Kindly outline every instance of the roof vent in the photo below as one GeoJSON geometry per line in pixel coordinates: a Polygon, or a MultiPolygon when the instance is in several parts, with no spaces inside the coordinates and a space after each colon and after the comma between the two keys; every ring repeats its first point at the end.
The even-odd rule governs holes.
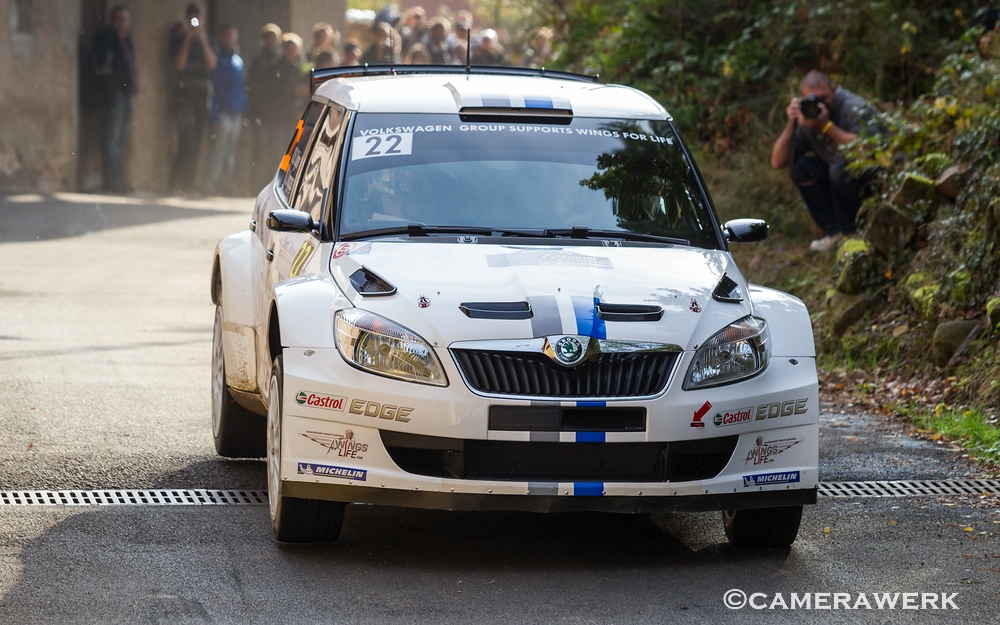
{"type": "Polygon", "coordinates": [[[564,97],[538,94],[486,92],[479,91],[466,85],[456,86],[449,82],[446,87],[451,91],[459,108],[460,117],[463,121],[484,122],[516,121],[530,123],[568,124],[572,122],[573,113],[569,99],[564,97]]]}

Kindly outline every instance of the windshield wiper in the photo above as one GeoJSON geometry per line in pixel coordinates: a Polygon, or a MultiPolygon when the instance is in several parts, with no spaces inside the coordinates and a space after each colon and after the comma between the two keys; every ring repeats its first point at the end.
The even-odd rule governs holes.
{"type": "Polygon", "coordinates": [[[565,237],[584,239],[606,238],[667,244],[690,246],[690,240],[624,231],[592,229],[585,226],[575,226],[569,229],[513,229],[466,226],[440,225],[428,226],[422,223],[416,222],[406,225],[342,234],[341,240],[348,241],[366,238],[399,236],[422,237],[433,235],[451,234],[471,236],[548,238],[565,237]]]}
{"type": "Polygon", "coordinates": [[[464,226],[428,226],[422,223],[415,222],[408,225],[362,231],[358,232],[343,234],[341,240],[348,241],[372,237],[395,236],[405,235],[411,237],[418,237],[439,234],[448,234],[488,236],[509,236],[542,237],[549,236],[547,231],[543,229],[533,230],[526,230],[464,226]]]}
{"type": "Polygon", "coordinates": [[[627,231],[592,229],[586,226],[575,226],[570,229],[552,229],[544,231],[548,236],[578,238],[584,239],[591,238],[615,238],[625,240],[651,242],[668,244],[690,246],[690,240],[627,231]]]}

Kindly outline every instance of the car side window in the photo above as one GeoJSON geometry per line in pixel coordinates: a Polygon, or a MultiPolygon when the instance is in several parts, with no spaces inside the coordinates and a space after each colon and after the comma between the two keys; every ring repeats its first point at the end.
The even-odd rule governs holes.
{"type": "Polygon", "coordinates": [[[288,149],[281,163],[279,175],[279,184],[286,200],[291,199],[296,178],[304,159],[304,154],[314,130],[323,112],[324,104],[314,101],[308,106],[303,116],[298,122],[288,149]]]}
{"type": "Polygon", "coordinates": [[[331,196],[336,180],[335,172],[342,143],[341,137],[344,115],[344,110],[335,105],[331,105],[315,129],[316,137],[306,164],[302,170],[298,190],[291,205],[296,208],[310,213],[315,222],[319,222],[327,199],[331,196]]]}

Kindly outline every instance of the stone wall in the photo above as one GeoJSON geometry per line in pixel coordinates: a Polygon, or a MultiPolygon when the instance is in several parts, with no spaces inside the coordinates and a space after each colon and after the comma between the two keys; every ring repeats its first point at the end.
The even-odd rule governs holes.
{"type": "Polygon", "coordinates": [[[172,73],[168,51],[168,40],[171,27],[184,17],[184,11],[190,0],[130,0],[120,2],[131,10],[131,31],[140,83],[140,88],[135,103],[131,138],[127,161],[127,178],[132,186],[139,190],[162,193],[168,190],[173,141],[172,121],[169,106],[169,97],[172,73]]]}
{"type": "MultiPolygon", "coordinates": [[[[100,116],[93,111],[79,111],[79,64],[83,8],[81,0],[0,0],[0,191],[33,190],[48,192],[66,190],[97,191],[100,187],[100,116]],[[28,9],[18,21],[17,11],[24,6],[28,9]]],[[[139,191],[160,193],[168,191],[174,140],[169,102],[172,73],[168,51],[168,39],[171,26],[182,18],[189,0],[116,0],[105,4],[122,4],[131,11],[131,31],[139,79],[139,91],[135,102],[130,144],[126,154],[126,180],[139,191]]],[[[314,22],[326,21],[343,31],[347,0],[273,0],[286,3],[290,24],[281,25],[301,34],[308,47],[314,22]]],[[[241,37],[248,62],[255,52],[257,32],[247,32],[241,37]]],[[[202,6],[209,9],[212,2],[203,0],[202,6]]]]}
{"type": "Polygon", "coordinates": [[[78,116],[78,46],[77,37],[80,21],[79,0],[35,0],[24,2],[0,0],[0,191],[33,190],[48,192],[72,189],[76,186],[77,124],[78,116]]]}

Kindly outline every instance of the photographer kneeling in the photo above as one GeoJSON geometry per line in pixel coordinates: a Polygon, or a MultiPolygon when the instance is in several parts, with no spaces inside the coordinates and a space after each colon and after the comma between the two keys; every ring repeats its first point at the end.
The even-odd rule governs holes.
{"type": "Polygon", "coordinates": [[[857,95],[834,84],[826,74],[813,69],[800,82],[801,97],[792,99],[786,110],[788,122],[772,149],[771,163],[774,168],[782,168],[790,165],[792,180],[797,186],[813,219],[823,232],[823,238],[812,241],[810,248],[815,251],[825,251],[833,247],[843,235],[852,233],[855,228],[855,218],[862,200],[863,182],[848,174],[844,157],[838,153],[837,147],[856,139],[864,124],[872,120],[877,112],[869,102],[857,95]]]}

